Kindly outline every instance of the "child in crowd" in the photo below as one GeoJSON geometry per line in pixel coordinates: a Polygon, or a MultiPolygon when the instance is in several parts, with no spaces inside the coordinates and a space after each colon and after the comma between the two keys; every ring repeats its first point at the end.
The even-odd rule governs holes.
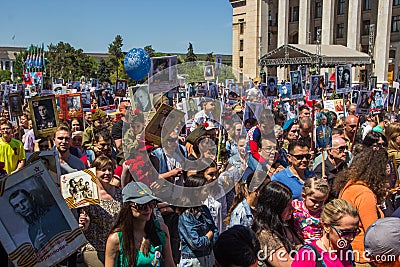
{"type": "Polygon", "coordinates": [[[296,230],[300,236],[302,236],[306,244],[307,243],[317,240],[321,237],[322,233],[322,229],[320,223],[320,218],[324,205],[324,204],[328,197],[330,188],[326,179],[322,179],[310,178],[304,183],[303,188],[302,196],[303,200],[296,199],[292,201],[292,205],[294,209],[293,216],[296,230]]]}

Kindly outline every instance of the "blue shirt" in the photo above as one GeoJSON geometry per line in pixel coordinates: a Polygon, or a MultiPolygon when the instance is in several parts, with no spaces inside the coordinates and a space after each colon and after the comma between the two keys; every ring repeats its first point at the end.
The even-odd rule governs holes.
{"type": "MultiPolygon", "coordinates": [[[[289,187],[291,190],[293,195],[293,199],[297,199],[302,200],[301,193],[302,195],[302,187],[304,183],[303,181],[302,181],[290,171],[289,167],[279,172],[274,174],[271,178],[271,181],[277,181],[282,183],[289,187]]],[[[314,173],[310,171],[306,170],[305,172],[306,178],[308,178],[314,176],[314,173]]]]}
{"type": "Polygon", "coordinates": [[[250,228],[252,226],[253,222],[253,217],[251,209],[246,200],[245,198],[241,203],[238,204],[232,212],[231,215],[229,227],[233,227],[235,225],[242,225],[250,228]]]}

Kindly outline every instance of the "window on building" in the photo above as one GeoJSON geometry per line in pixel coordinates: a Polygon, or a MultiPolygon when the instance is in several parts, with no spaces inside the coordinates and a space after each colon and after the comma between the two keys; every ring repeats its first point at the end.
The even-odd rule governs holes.
{"type": "Polygon", "coordinates": [[[239,51],[243,51],[244,44],[244,40],[242,38],[239,43],[239,51]]]}
{"type": "Polygon", "coordinates": [[[294,6],[292,12],[292,21],[294,22],[299,21],[299,6],[294,6]]]}
{"type": "Polygon", "coordinates": [[[344,23],[341,23],[337,24],[337,36],[335,37],[339,38],[343,38],[344,36],[344,23]]]}
{"type": "Polygon", "coordinates": [[[392,16],[392,27],[391,31],[394,32],[399,32],[400,30],[400,16],[392,16]]]}
{"type": "Polygon", "coordinates": [[[400,0],[393,0],[393,6],[397,6],[400,5],[400,0]]]}
{"type": "Polygon", "coordinates": [[[372,0],[364,0],[363,5],[364,3],[364,10],[371,10],[372,6],[372,0]]]}
{"type": "Polygon", "coordinates": [[[243,68],[243,56],[240,56],[239,59],[239,68],[243,68]]]}
{"type": "Polygon", "coordinates": [[[337,14],[340,15],[344,14],[345,8],[345,0],[338,0],[338,5],[337,14]]]}
{"type": "Polygon", "coordinates": [[[363,20],[363,22],[362,35],[369,35],[370,20],[363,20]]]}
{"type": "MultiPolygon", "coordinates": [[[[317,41],[318,31],[319,30],[321,29],[321,26],[316,26],[314,29],[314,40],[317,41]]],[[[320,38],[321,41],[321,37],[323,36],[318,37],[320,38]]],[[[322,34],[322,33],[323,32],[319,33],[322,34]]]]}
{"type": "Polygon", "coordinates": [[[239,19],[239,33],[242,34],[244,33],[244,19],[239,19]]]}
{"type": "Polygon", "coordinates": [[[315,11],[315,17],[318,18],[322,18],[322,1],[318,1],[316,2],[315,11]]]}
{"type": "Polygon", "coordinates": [[[389,53],[389,58],[390,58],[394,59],[396,56],[396,50],[390,50],[389,53]]]}

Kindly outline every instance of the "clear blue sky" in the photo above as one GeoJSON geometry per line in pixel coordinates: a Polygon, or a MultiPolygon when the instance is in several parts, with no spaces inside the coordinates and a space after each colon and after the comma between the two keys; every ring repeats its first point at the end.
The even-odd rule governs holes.
{"type": "Polygon", "coordinates": [[[34,2],[25,0],[7,0],[2,2],[2,12],[0,36],[0,46],[21,46],[25,47],[31,44],[39,45],[43,42],[46,46],[51,43],[56,44],[61,41],[70,43],[76,49],[80,48],[87,52],[107,52],[108,44],[112,42],[118,33],[123,37],[123,51],[128,51],[132,48],[150,45],[157,51],[164,52],[186,53],[189,41],[193,44],[195,53],[231,54],[232,44],[232,8],[228,0],[87,0],[46,0],[34,2]],[[15,34],[15,40],[11,39],[15,34]]]}

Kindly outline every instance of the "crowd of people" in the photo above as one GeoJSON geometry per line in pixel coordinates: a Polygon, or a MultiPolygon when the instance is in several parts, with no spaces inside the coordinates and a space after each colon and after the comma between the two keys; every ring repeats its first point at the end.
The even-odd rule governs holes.
{"type": "MultiPolygon", "coordinates": [[[[146,134],[146,126],[162,104],[182,110],[182,103],[163,94],[153,95],[153,107],[147,107],[120,100],[116,119],[94,105],[82,118],[60,122],[51,138],[34,136],[30,107],[23,106],[24,113],[19,119],[19,128],[12,124],[8,113],[3,113],[0,122],[0,158],[5,175],[20,171],[26,164],[26,152],[53,150],[58,152],[61,175],[94,167],[100,202],[76,210],[78,222],[89,243],[59,264],[66,266],[110,267],[119,266],[290,266],[400,266],[400,192],[397,166],[400,162],[400,119],[382,110],[379,114],[361,116],[355,115],[355,108],[348,103],[342,115],[324,109],[322,101],[298,106],[294,118],[288,118],[278,105],[265,98],[260,88],[261,78],[254,78],[254,96],[249,99],[228,99],[224,89],[220,88],[217,100],[204,96],[195,98],[200,108],[175,127],[164,124],[160,143],[146,134]],[[172,190],[163,190],[167,184],[172,190]]],[[[77,196],[80,192],[75,180],[70,189],[71,195],[77,196]]],[[[3,250],[1,257],[1,266],[7,266],[7,256],[3,250]]],[[[86,191],[85,185],[81,184],[81,193],[86,191]]]]}

